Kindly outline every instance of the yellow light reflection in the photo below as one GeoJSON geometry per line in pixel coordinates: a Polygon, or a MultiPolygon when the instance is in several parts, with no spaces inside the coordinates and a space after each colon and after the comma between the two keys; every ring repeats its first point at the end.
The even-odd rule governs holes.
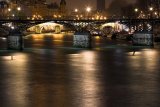
{"type": "Polygon", "coordinates": [[[138,56],[142,54],[142,52],[137,51],[134,51],[126,53],[129,55],[138,56]]]}
{"type": "Polygon", "coordinates": [[[96,36],[94,38],[95,40],[95,44],[100,44],[101,40],[101,37],[100,36],[96,36]]]}
{"type": "Polygon", "coordinates": [[[33,36],[32,34],[32,39],[35,40],[35,41],[44,39],[44,35],[42,34],[34,34],[33,36]]]}
{"type": "Polygon", "coordinates": [[[141,50],[137,52],[135,52],[135,56],[134,54],[133,57],[130,56],[131,55],[134,53],[130,52],[129,55],[130,53],[129,58],[130,61],[127,61],[131,64],[127,64],[131,66],[130,68],[131,68],[135,71],[137,71],[138,68],[143,68],[143,71],[149,72],[153,72],[158,71],[156,67],[159,65],[157,65],[158,63],[158,58],[159,56],[157,51],[153,49],[145,49],[141,50]]]}
{"type": "Polygon", "coordinates": [[[97,55],[92,51],[82,51],[81,53],[77,54],[72,54],[69,56],[71,60],[70,62],[71,64],[71,68],[73,71],[71,75],[74,80],[73,84],[72,82],[73,91],[72,89],[72,94],[73,94],[75,99],[74,100],[75,102],[73,103],[79,104],[78,107],[99,107],[100,105],[99,99],[98,99],[100,95],[99,94],[100,89],[99,84],[100,80],[98,80],[97,75],[96,75],[98,71],[97,62],[97,55]]]}
{"type": "Polygon", "coordinates": [[[62,34],[55,34],[53,35],[52,36],[54,45],[62,46],[64,42],[63,37],[64,39],[64,35],[62,34]]]}
{"type": "Polygon", "coordinates": [[[100,36],[97,36],[95,37],[97,41],[98,40],[100,39],[100,36]]]}
{"type": "Polygon", "coordinates": [[[14,60],[15,58],[15,56],[11,56],[9,55],[7,56],[3,56],[2,59],[7,60],[14,60]]]}
{"type": "Polygon", "coordinates": [[[58,40],[62,41],[64,36],[61,34],[55,34],[52,36],[54,40],[58,40]]]}
{"type": "Polygon", "coordinates": [[[9,77],[6,77],[5,81],[6,87],[5,91],[7,92],[7,96],[4,97],[8,99],[7,100],[8,102],[12,102],[12,105],[7,105],[10,106],[24,106],[22,107],[28,106],[27,103],[28,103],[26,99],[26,95],[28,94],[28,74],[27,69],[28,65],[27,60],[28,62],[28,56],[27,58],[26,54],[20,53],[16,53],[18,54],[14,54],[15,58],[14,60],[10,61],[4,61],[4,67],[8,68],[7,69],[7,72],[5,73],[7,73],[9,77]]]}
{"type": "Polygon", "coordinates": [[[145,60],[146,70],[148,70],[152,72],[153,70],[154,72],[157,71],[159,70],[155,70],[155,67],[159,65],[157,65],[158,63],[158,58],[159,56],[157,51],[152,49],[147,49],[144,51],[144,55],[145,59],[143,60],[145,60]]]}
{"type": "Polygon", "coordinates": [[[149,49],[143,49],[145,55],[147,55],[149,57],[155,56],[157,53],[155,50],[149,49]]]}

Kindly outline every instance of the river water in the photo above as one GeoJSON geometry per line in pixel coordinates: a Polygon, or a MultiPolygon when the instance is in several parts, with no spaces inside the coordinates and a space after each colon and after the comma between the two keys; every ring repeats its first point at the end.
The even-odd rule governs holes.
{"type": "MultiPolygon", "coordinates": [[[[93,49],[84,49],[74,48],[72,45],[72,40],[73,36],[69,34],[54,34],[35,34],[27,36],[24,40],[25,44],[25,48],[23,52],[13,52],[14,60],[10,60],[10,56],[0,56],[0,106],[3,107],[158,107],[160,104],[160,57],[160,53],[159,46],[149,48],[143,47],[136,47],[127,42],[121,41],[113,41],[105,38],[93,37],[93,49]]],[[[3,40],[4,42],[1,41],[1,47],[4,48],[7,46],[3,44],[6,42],[3,40]]],[[[6,51],[4,50],[0,50],[0,54],[6,51]]]]}

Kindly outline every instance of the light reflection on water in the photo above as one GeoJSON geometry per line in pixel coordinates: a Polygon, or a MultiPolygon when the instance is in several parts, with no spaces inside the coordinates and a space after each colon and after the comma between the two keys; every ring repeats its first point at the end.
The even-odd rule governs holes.
{"type": "Polygon", "coordinates": [[[70,73],[72,80],[73,78],[71,85],[72,83],[72,88],[73,88],[72,92],[73,96],[74,106],[81,107],[99,107],[100,105],[100,99],[101,99],[99,94],[100,90],[99,84],[100,81],[98,77],[97,78],[98,71],[98,67],[97,56],[96,52],[92,51],[82,51],[81,53],[77,54],[73,54],[69,55],[70,63],[70,69],[72,69],[71,75],[70,73]]]}
{"type": "MultiPolygon", "coordinates": [[[[65,41],[68,40],[72,40],[72,37],[59,34],[51,35],[50,34],[46,36],[42,35],[38,37],[35,35],[35,42],[32,37],[31,39],[26,39],[26,43],[32,43],[27,45],[32,45],[29,47],[44,47],[45,49],[39,49],[31,51],[24,50],[24,52],[20,53],[14,54],[15,58],[13,61],[9,61],[9,57],[7,57],[7,60],[0,61],[0,73],[4,75],[0,82],[2,87],[5,86],[4,90],[0,88],[3,92],[0,92],[0,97],[4,95],[2,100],[5,107],[28,107],[31,105],[35,107],[102,107],[121,107],[125,106],[128,107],[146,107],[148,103],[154,106],[160,104],[159,87],[160,76],[159,75],[160,68],[159,67],[160,61],[159,50],[155,49],[142,49],[135,52],[135,56],[133,53],[134,50],[130,51],[126,48],[115,47],[110,49],[107,48],[103,50],[79,50],[65,49],[67,50],[59,49],[47,49],[45,47],[60,46],[66,46],[65,41]],[[55,44],[58,42],[57,46],[55,44]]],[[[101,38],[98,38],[97,42],[101,42],[101,38]]]]}
{"type": "Polygon", "coordinates": [[[144,49],[142,50],[134,53],[136,54],[134,56],[129,58],[129,60],[131,60],[129,65],[133,67],[133,69],[139,67],[143,67],[141,66],[145,67],[143,69],[147,71],[149,70],[150,71],[156,71],[156,70],[152,68],[155,68],[157,66],[159,58],[158,60],[158,54],[159,54],[157,50],[153,49],[144,49]]]}
{"type": "MultiPolygon", "coordinates": [[[[25,43],[25,48],[35,47],[36,48],[46,48],[61,47],[72,47],[73,45],[73,37],[74,33],[65,33],[57,34],[48,33],[44,34],[31,34],[26,36],[24,41],[25,43]]],[[[107,39],[105,38],[103,38],[99,36],[95,36],[91,39],[93,40],[92,42],[93,44],[99,46],[103,40],[104,43],[103,39],[107,39]]]]}
{"type": "Polygon", "coordinates": [[[131,75],[130,81],[131,93],[133,94],[132,99],[133,99],[132,101],[134,105],[132,106],[136,106],[136,104],[139,104],[139,107],[145,107],[147,103],[148,104],[157,105],[158,100],[156,99],[159,99],[159,95],[157,94],[155,94],[159,92],[158,88],[159,86],[159,76],[158,78],[159,72],[159,68],[157,68],[159,65],[160,60],[159,57],[159,52],[155,49],[143,49],[139,52],[140,54],[133,56],[128,58],[128,68],[131,70],[129,70],[132,76],[131,75]],[[139,93],[140,95],[140,97],[138,99],[137,96],[139,93]],[[152,103],[155,102],[154,104],[152,103]],[[141,103],[142,102],[144,103],[141,103]]]}
{"type": "Polygon", "coordinates": [[[13,61],[8,61],[10,60],[6,61],[4,59],[4,66],[6,70],[7,68],[7,72],[4,73],[7,73],[7,78],[6,76],[5,81],[6,89],[5,87],[6,97],[5,95],[6,100],[5,105],[4,107],[6,106],[7,107],[12,107],[10,106],[17,107],[28,107],[27,98],[26,94],[27,95],[29,90],[28,85],[28,58],[26,54],[16,53],[18,54],[14,54],[15,57],[13,61]]]}
{"type": "Polygon", "coordinates": [[[28,35],[26,36],[24,42],[25,40],[25,46],[26,48],[30,47],[28,48],[33,47],[40,48],[55,47],[60,47],[65,46],[66,43],[67,45],[69,41],[71,43],[69,43],[71,47],[72,45],[72,41],[73,37],[72,39],[73,34],[72,33],[64,34],[55,34],[49,33],[47,34],[34,34],[28,35]]]}

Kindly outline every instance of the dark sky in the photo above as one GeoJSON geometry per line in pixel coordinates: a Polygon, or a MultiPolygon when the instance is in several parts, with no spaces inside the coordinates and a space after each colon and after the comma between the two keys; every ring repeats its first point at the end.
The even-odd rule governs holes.
{"type": "MultiPolygon", "coordinates": [[[[66,0],[68,8],[71,9],[77,8],[82,9],[83,9],[88,6],[90,6],[94,9],[96,9],[96,0],[66,0]]],[[[134,3],[138,0],[106,0],[106,8],[111,7],[109,6],[113,3],[116,3],[116,6],[120,5],[118,6],[120,7],[113,7],[115,8],[119,8],[124,5],[128,5],[129,4],[134,3]]],[[[61,1],[59,0],[47,0],[50,1],[54,2],[55,1],[59,3],[61,1]]]]}
{"type": "MultiPolygon", "coordinates": [[[[108,12],[114,14],[115,14],[120,11],[121,11],[122,8],[128,5],[133,4],[134,4],[138,1],[141,1],[139,0],[106,0],[106,5],[105,3],[107,11],[108,12]]],[[[89,6],[93,9],[91,10],[96,10],[96,1],[98,0],[66,0],[67,4],[67,7],[70,11],[72,8],[72,10],[76,8],[77,8],[81,11],[84,11],[85,10],[87,6],[89,6]]],[[[59,0],[46,0],[49,2],[55,2],[59,3],[61,1],[59,0]]],[[[136,8],[136,5],[135,6],[136,8]]]]}
{"type": "MultiPolygon", "coordinates": [[[[66,0],[67,4],[67,6],[69,9],[80,8],[78,9],[83,9],[88,6],[91,6],[92,8],[96,8],[96,0],[66,0]]],[[[47,0],[50,1],[55,1],[59,3],[61,1],[59,0],[47,0]]]]}
{"type": "MultiPolygon", "coordinates": [[[[80,8],[78,9],[81,10],[86,8],[84,7],[90,6],[94,11],[96,8],[96,1],[98,0],[66,0],[67,4],[67,8],[70,9],[80,8]]],[[[120,8],[125,5],[132,4],[133,4],[137,1],[139,0],[106,0],[106,5],[105,3],[106,7],[107,8],[114,8],[112,7],[109,6],[114,6],[114,5],[117,7],[113,7],[118,9],[119,8],[120,8]]],[[[46,0],[49,2],[55,2],[59,3],[61,1],[59,0],[46,0]]],[[[6,1],[10,1],[8,0],[3,0],[6,1]]],[[[4,1],[2,0],[0,0],[0,1],[4,1]]]]}
{"type": "MultiPolygon", "coordinates": [[[[67,6],[69,9],[73,9],[77,8],[81,9],[88,6],[91,6],[93,9],[96,8],[96,0],[66,0],[67,4],[67,6]]],[[[59,0],[45,0],[48,2],[55,2],[59,3],[61,1],[59,0]]],[[[111,1],[113,0],[105,0],[107,1],[106,4],[106,5],[111,1]]],[[[1,1],[12,1],[10,0],[0,0],[1,1]]]]}

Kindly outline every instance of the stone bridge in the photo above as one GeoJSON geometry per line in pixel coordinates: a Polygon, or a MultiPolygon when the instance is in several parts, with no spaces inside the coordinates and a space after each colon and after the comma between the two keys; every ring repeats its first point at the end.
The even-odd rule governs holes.
{"type": "Polygon", "coordinates": [[[153,27],[159,24],[160,22],[160,20],[158,19],[116,19],[98,20],[9,20],[5,19],[7,20],[0,20],[0,27],[6,34],[8,37],[8,42],[9,46],[11,43],[11,48],[23,49],[23,40],[22,36],[24,35],[23,32],[27,29],[33,26],[47,22],[53,22],[59,24],[65,25],[69,27],[73,28],[74,31],[79,30],[81,30],[81,28],[84,28],[88,26],[89,25],[101,25],[106,23],[115,22],[116,22],[127,25],[129,28],[129,30],[135,29],[133,30],[138,31],[153,31],[153,27]],[[12,47],[13,44],[17,44],[17,46],[12,47]],[[6,31],[8,31],[8,33],[5,32],[6,31]]]}
{"type": "Polygon", "coordinates": [[[143,30],[152,30],[153,26],[154,24],[154,26],[160,23],[160,20],[158,19],[115,19],[99,20],[44,20],[46,19],[42,20],[17,20],[11,19],[7,19],[5,20],[0,20],[0,28],[8,31],[8,33],[13,31],[14,30],[22,32],[31,27],[36,25],[48,22],[53,22],[55,23],[64,25],[74,30],[80,30],[80,29],[89,25],[101,25],[107,23],[113,22],[117,22],[123,24],[124,24],[130,28],[128,29],[132,29],[140,31],[143,30]],[[8,24],[8,30],[7,27],[3,25],[7,24],[6,25],[8,24]],[[9,25],[12,24],[13,26],[9,25]]]}

